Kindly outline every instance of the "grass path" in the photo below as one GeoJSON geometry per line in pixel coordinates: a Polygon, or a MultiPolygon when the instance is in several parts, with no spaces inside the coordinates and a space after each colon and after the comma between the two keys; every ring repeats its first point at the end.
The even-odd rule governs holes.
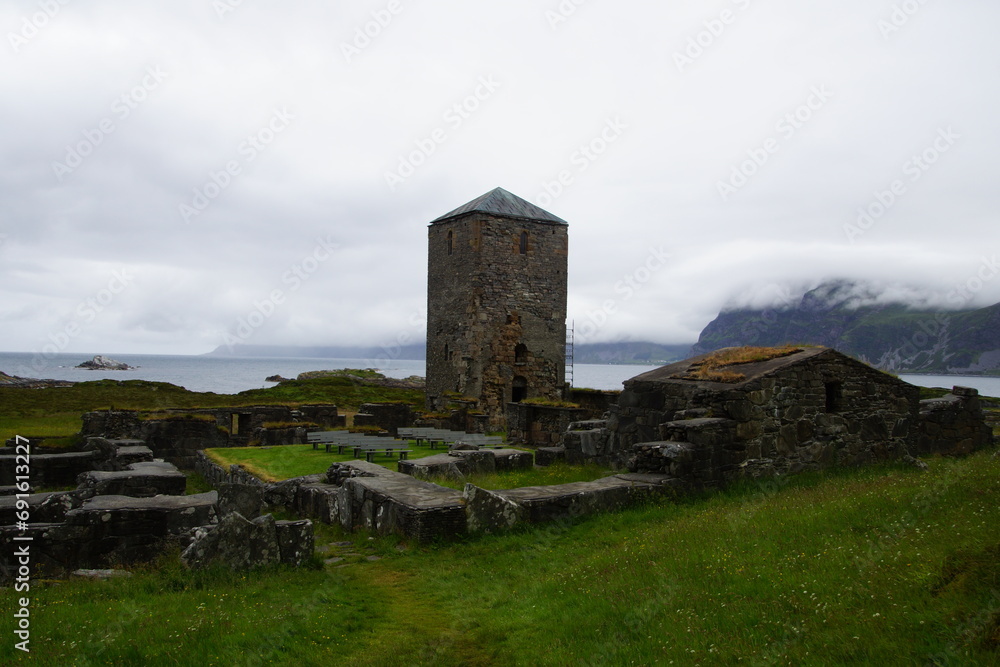
{"type": "Polygon", "coordinates": [[[373,590],[387,607],[387,615],[373,630],[368,640],[350,659],[349,664],[394,667],[401,665],[466,665],[471,667],[495,665],[494,652],[476,642],[475,638],[454,615],[454,610],[445,605],[443,601],[413,586],[417,574],[374,565],[355,566],[353,574],[368,589],[373,590]]]}

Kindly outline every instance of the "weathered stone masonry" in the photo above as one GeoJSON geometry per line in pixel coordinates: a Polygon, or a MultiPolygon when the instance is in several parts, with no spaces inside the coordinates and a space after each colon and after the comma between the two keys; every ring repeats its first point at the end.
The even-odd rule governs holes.
{"type": "Polygon", "coordinates": [[[828,348],[813,347],[765,361],[726,366],[738,381],[733,383],[699,380],[696,372],[706,360],[708,354],[657,369],[628,380],[617,405],[610,407],[608,419],[573,423],[563,438],[565,459],[573,462],[592,461],[637,472],[669,476],[676,488],[716,487],[738,478],[753,478],[880,461],[909,460],[910,456],[967,454],[992,444],[993,437],[974,389],[958,387],[942,398],[921,401],[919,388],[828,348]]]}
{"type": "Polygon", "coordinates": [[[565,383],[565,336],[568,242],[567,223],[501,189],[497,189],[433,222],[429,227],[428,280],[427,384],[428,406],[438,411],[445,408],[450,398],[465,396],[479,400],[479,409],[488,415],[491,428],[503,428],[506,404],[533,397],[561,398],[565,383]]]}
{"type": "Polygon", "coordinates": [[[608,445],[620,462],[631,470],[684,476],[698,485],[715,485],[743,474],[770,474],[897,459],[906,455],[918,428],[919,389],[828,348],[807,348],[790,356],[734,367],[747,378],[736,384],[681,379],[700,357],[657,369],[627,381],[618,405],[610,412],[608,445]]]}

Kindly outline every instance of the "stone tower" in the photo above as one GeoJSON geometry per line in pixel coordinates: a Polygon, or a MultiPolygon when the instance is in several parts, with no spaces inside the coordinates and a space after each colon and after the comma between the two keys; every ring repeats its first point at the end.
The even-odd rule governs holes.
{"type": "Polygon", "coordinates": [[[441,411],[450,400],[463,397],[478,400],[478,409],[488,415],[491,428],[504,429],[507,403],[538,397],[560,399],[564,392],[567,294],[568,224],[563,220],[502,189],[498,188],[433,221],[429,227],[427,362],[426,381],[428,408],[441,411]]]}

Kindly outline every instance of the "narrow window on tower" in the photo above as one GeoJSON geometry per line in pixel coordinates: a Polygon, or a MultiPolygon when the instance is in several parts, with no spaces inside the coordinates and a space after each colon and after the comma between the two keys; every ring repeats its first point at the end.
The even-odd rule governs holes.
{"type": "Polygon", "coordinates": [[[449,345],[445,343],[444,350],[444,357],[446,361],[450,361],[450,352],[449,345]]]}
{"type": "Polygon", "coordinates": [[[522,364],[527,363],[528,359],[528,352],[527,347],[523,344],[518,344],[515,348],[515,363],[522,364]]]}
{"type": "Polygon", "coordinates": [[[452,231],[448,231],[447,236],[447,254],[452,256],[454,247],[454,236],[452,231]]]}
{"type": "Polygon", "coordinates": [[[519,253],[523,255],[527,254],[528,246],[528,232],[522,231],[520,236],[519,249],[519,253]]]}

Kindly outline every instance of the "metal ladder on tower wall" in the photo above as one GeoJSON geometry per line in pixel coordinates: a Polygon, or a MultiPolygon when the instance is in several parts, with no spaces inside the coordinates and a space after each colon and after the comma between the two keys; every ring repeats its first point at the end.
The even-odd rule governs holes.
{"type": "Polygon", "coordinates": [[[574,385],[574,358],[575,336],[575,321],[571,321],[570,325],[567,329],[566,337],[565,360],[565,382],[571,390],[574,385]]]}

